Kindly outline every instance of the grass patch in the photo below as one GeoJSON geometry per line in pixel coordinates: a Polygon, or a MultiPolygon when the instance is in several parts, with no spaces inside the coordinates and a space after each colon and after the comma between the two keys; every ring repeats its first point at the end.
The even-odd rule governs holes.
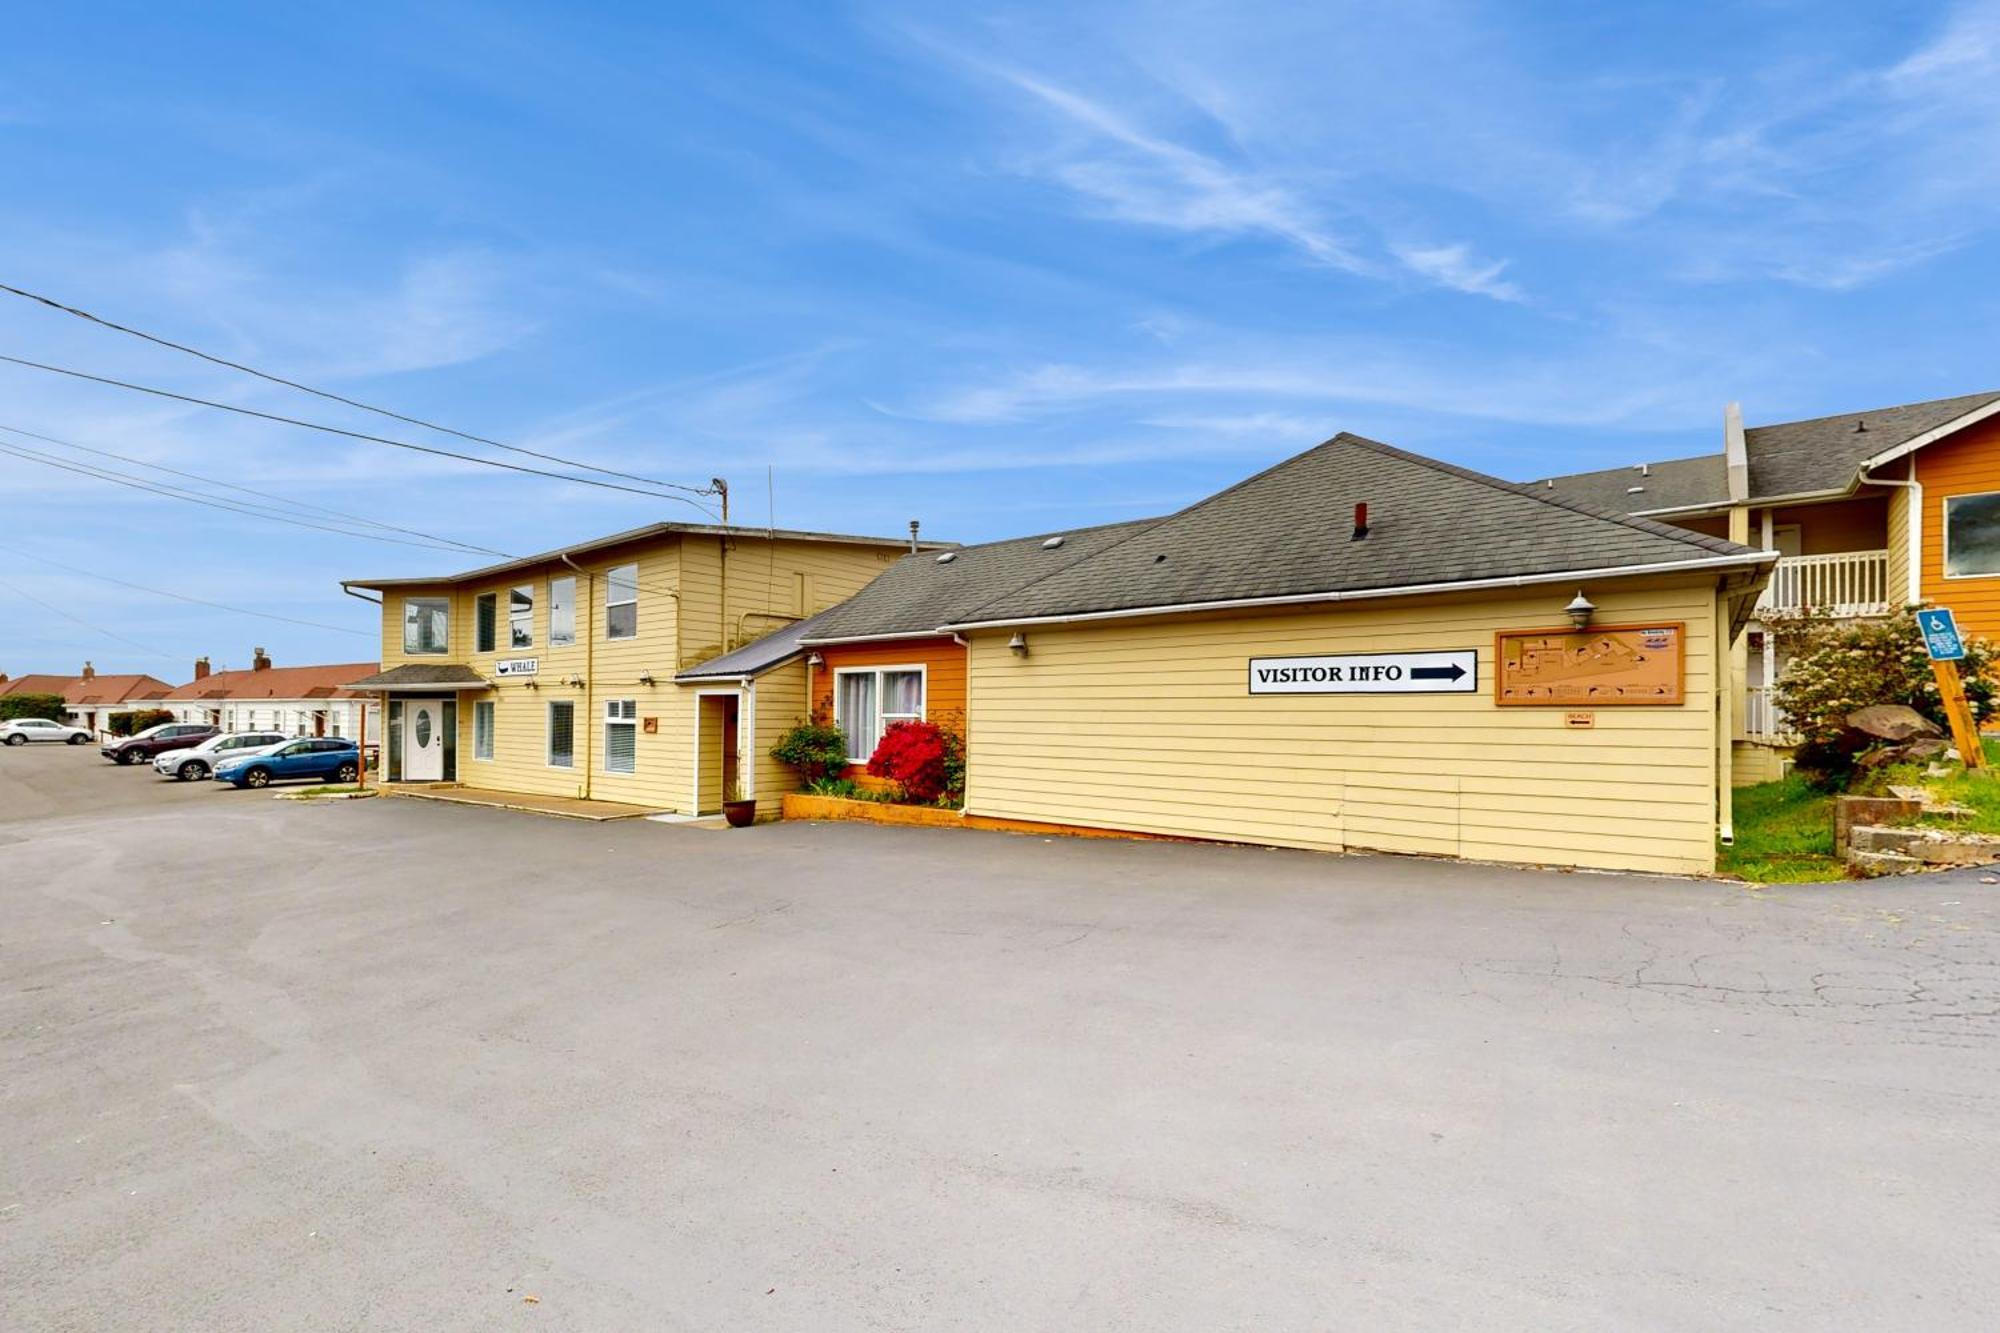
{"type": "Polygon", "coordinates": [[[1814,791],[1796,774],[1778,781],[1734,789],[1733,799],[1734,846],[1719,847],[1717,872],[1759,883],[1818,882],[1845,878],[1845,865],[1833,854],[1832,795],[1814,791]]]}
{"type": "Polygon", "coordinates": [[[1894,765],[1871,773],[1854,787],[1856,794],[1887,795],[1889,786],[1918,787],[1928,792],[1933,803],[1961,806],[1972,812],[1966,817],[1922,816],[1913,822],[1919,825],[1985,833],[2000,833],[2000,741],[1985,739],[1981,740],[1988,767],[1982,771],[1970,771],[1954,766],[1946,776],[1934,777],[1927,775],[1927,763],[1921,762],[1894,765]]]}
{"type": "Polygon", "coordinates": [[[338,796],[353,798],[360,796],[372,796],[376,794],[373,790],[358,792],[353,783],[333,785],[320,785],[280,792],[279,794],[290,797],[307,798],[338,796]]]}

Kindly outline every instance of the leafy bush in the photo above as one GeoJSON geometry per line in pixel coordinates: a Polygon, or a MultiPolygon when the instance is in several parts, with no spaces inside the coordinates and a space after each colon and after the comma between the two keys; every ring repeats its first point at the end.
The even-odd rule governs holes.
{"type": "Polygon", "coordinates": [[[894,782],[906,801],[922,804],[955,804],[962,799],[964,762],[962,741],[953,733],[927,720],[891,723],[867,765],[868,774],[894,782]]]}
{"type": "Polygon", "coordinates": [[[174,721],[174,716],[170,711],[158,709],[142,709],[111,714],[105,721],[105,729],[114,736],[130,736],[153,726],[174,721]]]}
{"type": "Polygon", "coordinates": [[[818,781],[839,776],[848,765],[846,737],[837,725],[806,720],[797,724],[784,734],[770,752],[771,757],[795,769],[808,787],[818,781]]]}
{"type": "MultiPolygon", "coordinates": [[[[1949,726],[1913,607],[1877,620],[1844,621],[1816,615],[1772,616],[1766,621],[1789,660],[1778,685],[1778,704],[1791,727],[1807,742],[1833,743],[1841,739],[1847,714],[1874,704],[1905,704],[1947,730],[1949,726]]],[[[1987,641],[1968,638],[1960,670],[1975,720],[1984,720],[1992,709],[1994,649],[1987,641]]]]}
{"type": "Polygon", "coordinates": [[[804,790],[808,795],[833,797],[847,799],[860,799],[862,794],[859,784],[849,777],[822,777],[811,780],[805,784],[804,790]]]}
{"type": "Polygon", "coordinates": [[[36,693],[0,697],[0,722],[21,718],[41,718],[62,722],[66,711],[66,704],[61,695],[36,693]]]}

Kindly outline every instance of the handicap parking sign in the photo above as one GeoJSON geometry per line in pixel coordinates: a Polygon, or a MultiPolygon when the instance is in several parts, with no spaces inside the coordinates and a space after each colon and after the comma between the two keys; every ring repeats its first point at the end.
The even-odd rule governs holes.
{"type": "Polygon", "coordinates": [[[1951,611],[1943,608],[1920,610],[1917,617],[1929,657],[1935,661],[1957,661],[1965,656],[1964,646],[1951,611]]]}

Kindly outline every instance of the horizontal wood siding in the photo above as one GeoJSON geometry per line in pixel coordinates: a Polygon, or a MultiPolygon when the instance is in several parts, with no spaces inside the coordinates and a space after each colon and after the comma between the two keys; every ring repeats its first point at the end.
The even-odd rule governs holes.
{"type": "Polygon", "coordinates": [[[728,538],[726,555],[722,538],[686,536],[681,552],[680,620],[679,664],[688,667],[761,637],[786,624],[825,609],[852,596],[907,551],[898,548],[846,546],[831,542],[771,541],[748,533],[728,538]],[[727,568],[726,606],[721,577],[727,568]]]}
{"type": "Polygon", "coordinates": [[[1909,490],[1899,487],[1890,493],[1886,503],[1885,546],[1888,553],[1886,575],[1889,598],[1892,607],[1903,605],[1909,598],[1909,554],[1908,539],[1911,504],[1909,490]]]}
{"type": "Polygon", "coordinates": [[[1917,452],[1917,476],[1923,487],[1922,544],[1922,589],[1924,600],[1952,608],[1962,632],[2000,639],[2000,575],[1947,579],[1943,577],[1944,507],[1946,499],[1955,495],[2000,491],[2000,421],[1990,419],[1917,452]]]}
{"type": "Polygon", "coordinates": [[[1603,623],[1686,622],[1687,702],[1679,706],[1599,709],[1592,730],[1566,729],[1563,708],[1497,708],[1491,691],[1495,630],[1548,626],[1568,598],[1547,592],[1475,599],[1412,599],[1293,613],[1028,627],[1028,657],[1007,651],[1008,630],[976,633],[970,651],[969,813],[995,817],[1326,849],[1361,848],[1612,868],[1696,873],[1713,867],[1717,785],[1714,585],[1685,581],[1588,588],[1603,623]],[[1249,696],[1246,665],[1252,656],[1450,648],[1478,650],[1482,689],[1475,695],[1369,696],[1249,696]]]}
{"type": "Polygon", "coordinates": [[[802,660],[796,660],[756,678],[754,694],[755,724],[750,742],[749,771],[754,773],[754,794],[760,803],[759,818],[776,814],[783,795],[800,787],[796,771],[772,758],[770,752],[784,732],[808,718],[806,668],[802,660]]]}

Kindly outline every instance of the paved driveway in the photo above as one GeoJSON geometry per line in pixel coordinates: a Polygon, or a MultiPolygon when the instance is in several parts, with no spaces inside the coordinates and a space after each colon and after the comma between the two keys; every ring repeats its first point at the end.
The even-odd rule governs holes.
{"type": "Polygon", "coordinates": [[[1722,884],[1524,872],[1396,859],[830,825],[710,832],[641,822],[599,826],[405,801],[295,804],[209,786],[177,789],[77,752],[0,752],[0,1284],[10,1329],[1685,1328],[1991,1328],[1999,1295],[2000,890],[1958,877],[1755,893],[1722,884]]]}

